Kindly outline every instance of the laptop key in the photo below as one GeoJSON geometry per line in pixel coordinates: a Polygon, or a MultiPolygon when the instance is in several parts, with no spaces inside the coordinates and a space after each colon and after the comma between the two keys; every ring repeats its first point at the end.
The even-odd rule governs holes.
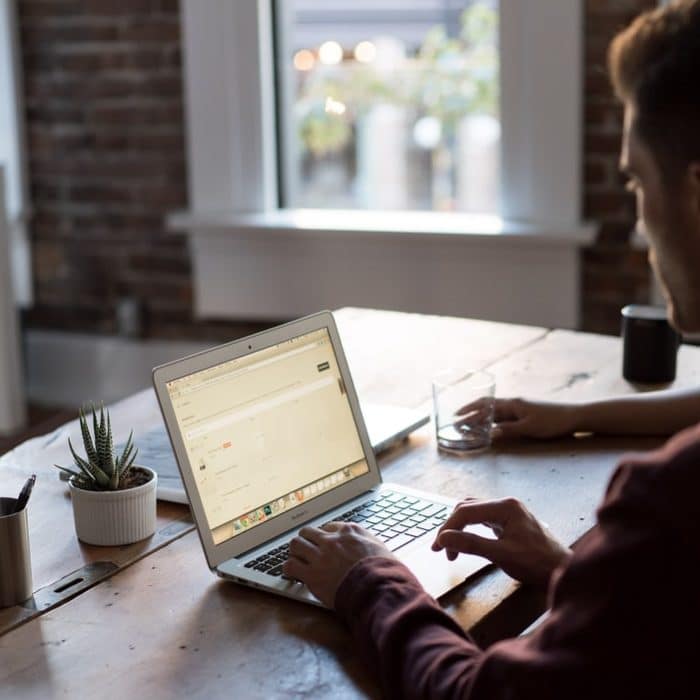
{"type": "Polygon", "coordinates": [[[419,528],[415,527],[410,529],[406,531],[406,534],[413,538],[417,538],[420,537],[425,534],[428,530],[423,530],[419,528]]]}
{"type": "Polygon", "coordinates": [[[392,551],[396,551],[396,550],[414,540],[414,538],[405,533],[396,536],[389,540],[385,542],[386,546],[392,551]]]}
{"type": "Polygon", "coordinates": [[[431,517],[443,512],[447,510],[444,505],[436,504],[431,504],[430,506],[421,510],[421,514],[425,517],[431,517]]]}
{"type": "Polygon", "coordinates": [[[267,572],[269,575],[277,577],[277,576],[281,576],[283,572],[283,568],[281,564],[276,566],[267,572]]]}

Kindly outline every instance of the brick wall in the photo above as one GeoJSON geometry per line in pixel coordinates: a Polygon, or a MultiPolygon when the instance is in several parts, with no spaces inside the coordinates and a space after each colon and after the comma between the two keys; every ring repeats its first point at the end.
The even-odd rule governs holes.
{"type": "Polygon", "coordinates": [[[186,237],[165,232],[163,222],[167,212],[186,206],[186,186],[179,8],[178,0],[20,0],[18,5],[24,73],[31,199],[34,211],[31,227],[34,262],[36,305],[26,316],[28,326],[113,333],[116,329],[116,309],[121,299],[137,299],[143,311],[145,337],[231,337],[227,324],[193,324],[191,270],[186,237]]]}
{"type": "Polygon", "coordinates": [[[634,199],[624,188],[624,180],[618,172],[619,149],[622,133],[622,111],[612,93],[606,71],[607,47],[612,37],[636,15],[658,3],[653,0],[585,0],[584,121],[584,192],[583,213],[585,218],[600,222],[600,233],[596,244],[582,253],[582,325],[585,330],[617,334],[620,328],[620,308],[628,303],[643,303],[648,301],[650,274],[645,251],[630,247],[629,240],[636,219],[634,199]]]}
{"type": "MultiPolygon", "coordinates": [[[[36,305],[26,316],[28,326],[114,333],[116,309],[120,299],[137,298],[144,310],[144,335],[151,337],[196,337],[227,338],[259,326],[193,322],[191,270],[186,238],[165,232],[163,222],[166,212],[186,206],[186,171],[184,143],[179,13],[178,0],[18,0],[25,84],[31,196],[35,214],[32,223],[36,305]]],[[[586,0],[585,153],[585,216],[603,224],[599,242],[583,255],[583,325],[586,330],[618,332],[620,305],[647,298],[648,270],[644,253],[632,250],[627,241],[634,222],[633,201],[624,191],[616,168],[622,116],[610,93],[604,68],[605,50],[611,36],[637,12],[651,5],[653,0],[586,0]]]]}

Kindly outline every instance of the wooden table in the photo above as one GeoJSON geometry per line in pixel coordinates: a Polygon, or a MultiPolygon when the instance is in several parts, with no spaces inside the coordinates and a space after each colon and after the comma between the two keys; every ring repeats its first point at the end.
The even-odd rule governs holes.
{"type": "MultiPolygon", "coordinates": [[[[50,435],[26,443],[0,459],[0,490],[12,492],[32,470],[40,474],[29,510],[32,557],[36,591],[34,604],[0,611],[0,628],[13,628],[0,637],[0,688],[11,698],[82,697],[261,697],[375,697],[379,691],[353,651],[347,633],[331,613],[218,580],[209,572],[186,507],[160,502],[158,533],[146,542],[119,548],[88,547],[76,542],[66,488],[49,465],[68,461],[66,437],[78,434],[75,422],[50,435]],[[87,571],[87,579],[69,588],[67,599],[54,592],[87,571]]],[[[360,398],[414,407],[429,405],[431,375],[447,367],[488,368],[496,374],[499,396],[522,394],[557,399],[588,398],[636,391],[621,378],[621,346],[618,338],[470,320],[343,308],[336,316],[360,398]]],[[[429,425],[379,459],[383,478],[457,497],[519,497],[566,543],[573,543],[594,524],[594,513],[612,469],[623,451],[654,447],[658,439],[583,438],[496,446],[485,454],[463,457],[439,454],[429,425]]],[[[541,596],[492,567],[441,601],[452,614],[484,644],[522,631],[544,608],[541,596]]],[[[148,390],[111,407],[116,434],[136,426],[136,438],[161,420],[152,391],[148,390]]],[[[700,348],[681,346],[677,386],[697,384],[700,378],[700,348]]]]}

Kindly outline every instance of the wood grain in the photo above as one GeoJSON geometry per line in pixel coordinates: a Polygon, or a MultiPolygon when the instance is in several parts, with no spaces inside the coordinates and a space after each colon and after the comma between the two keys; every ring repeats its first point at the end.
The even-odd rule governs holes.
{"type": "MultiPolygon", "coordinates": [[[[326,611],[220,581],[208,571],[196,534],[191,532],[144,557],[69,602],[0,637],[0,683],[12,698],[43,698],[48,696],[161,697],[375,697],[379,693],[343,627],[326,611]]],[[[496,375],[500,395],[526,394],[558,399],[591,398],[639,390],[621,379],[621,346],[618,338],[469,321],[345,308],[336,315],[360,397],[411,406],[427,405],[432,373],[445,366],[489,367],[496,375]]],[[[383,479],[452,496],[490,498],[517,496],[565,542],[574,543],[594,524],[596,508],[621,453],[652,448],[661,440],[646,438],[584,438],[497,444],[483,454],[458,457],[437,452],[432,428],[428,425],[379,459],[383,479]]],[[[483,644],[520,632],[542,611],[545,599],[491,567],[440,601],[483,644]]],[[[678,386],[696,383],[700,374],[700,348],[684,346],[679,357],[678,386]]],[[[145,394],[114,410],[122,418],[145,410],[150,398],[145,394]]],[[[64,530],[53,542],[71,552],[71,533],[64,530]]],[[[37,527],[46,527],[49,518],[37,517],[37,527]]],[[[27,468],[16,458],[15,469],[27,468]]]]}
{"type": "MultiPolygon", "coordinates": [[[[28,505],[29,533],[34,592],[47,587],[88,565],[98,562],[111,562],[119,568],[127,565],[168,543],[193,528],[188,506],[159,501],[157,507],[157,522],[155,535],[132,545],[116,547],[99,547],[81,543],[75,535],[72,507],[67,483],[60,480],[54,464],[70,465],[72,461],[67,442],[69,437],[75,446],[81,445],[80,430],[77,420],[65,424],[49,434],[29,440],[0,458],[0,493],[17,493],[29,474],[37,473],[37,481],[28,505]]],[[[133,426],[136,446],[140,435],[163,422],[153,392],[148,390],[114,405],[110,411],[116,441],[126,437],[133,426]]],[[[32,599],[23,605],[0,609],[0,630],[38,614],[32,599]]]]}

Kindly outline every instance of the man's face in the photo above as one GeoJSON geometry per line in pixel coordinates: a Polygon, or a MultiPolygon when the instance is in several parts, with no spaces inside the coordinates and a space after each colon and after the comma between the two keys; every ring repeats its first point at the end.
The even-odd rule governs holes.
{"type": "Polygon", "coordinates": [[[625,123],[620,168],[629,176],[629,189],[635,192],[637,201],[638,228],[645,234],[650,243],[649,260],[665,294],[670,321],[679,331],[691,333],[700,331],[700,163],[694,163],[671,185],[664,181],[661,171],[652,153],[640,139],[636,131],[634,107],[627,104],[625,111],[625,123]]]}

